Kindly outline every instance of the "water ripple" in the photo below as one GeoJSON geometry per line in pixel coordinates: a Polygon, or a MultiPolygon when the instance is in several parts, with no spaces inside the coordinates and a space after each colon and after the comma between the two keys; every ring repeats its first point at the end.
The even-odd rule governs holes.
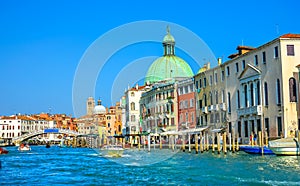
{"type": "Polygon", "coordinates": [[[34,146],[30,152],[18,152],[16,147],[9,147],[9,154],[0,156],[2,167],[0,170],[0,185],[64,185],[68,184],[75,185],[113,185],[117,184],[124,185],[300,185],[300,162],[298,157],[256,156],[252,156],[241,152],[232,154],[222,155],[214,154],[206,152],[202,154],[175,152],[168,150],[154,150],[149,153],[147,151],[129,150],[120,158],[108,158],[100,156],[97,152],[91,149],[73,148],[65,148],[51,147],[49,150],[42,146],[34,146]]]}

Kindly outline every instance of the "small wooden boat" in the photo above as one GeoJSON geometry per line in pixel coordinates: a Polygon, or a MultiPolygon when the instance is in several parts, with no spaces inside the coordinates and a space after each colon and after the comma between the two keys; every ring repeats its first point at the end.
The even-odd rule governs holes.
{"type": "Polygon", "coordinates": [[[1,148],[0,146],[0,154],[8,154],[9,151],[4,148],[1,148]]]}
{"type": "Polygon", "coordinates": [[[296,156],[300,155],[300,150],[298,141],[294,138],[282,138],[277,140],[269,141],[269,147],[276,155],[281,156],[296,156]]]}
{"type": "Polygon", "coordinates": [[[105,145],[100,149],[100,153],[104,156],[115,157],[121,157],[124,151],[124,147],[123,149],[121,145],[105,145]]]}
{"type": "Polygon", "coordinates": [[[20,151],[31,151],[31,147],[27,144],[28,145],[22,144],[21,144],[18,149],[20,151]]]}
{"type": "MultiPolygon", "coordinates": [[[[249,154],[257,154],[262,155],[262,147],[256,146],[240,146],[240,148],[239,146],[240,150],[245,152],[249,154]]],[[[264,146],[263,150],[263,154],[266,155],[275,155],[272,150],[265,146],[264,146]]]]}

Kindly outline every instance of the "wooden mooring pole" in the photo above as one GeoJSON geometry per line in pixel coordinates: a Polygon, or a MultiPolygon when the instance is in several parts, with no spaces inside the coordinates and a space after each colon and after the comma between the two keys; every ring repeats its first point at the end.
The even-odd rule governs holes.
{"type": "Polygon", "coordinates": [[[237,136],[236,150],[237,151],[239,151],[239,134],[238,132],[236,136],[237,136]]]}
{"type": "Polygon", "coordinates": [[[209,136],[207,131],[206,134],[206,150],[209,151],[209,136]]]}
{"type": "Polygon", "coordinates": [[[221,134],[217,133],[217,149],[219,155],[220,153],[220,135],[221,134]]]}
{"type": "MultiPolygon", "coordinates": [[[[195,134],[195,151],[197,155],[198,153],[198,136],[199,135],[195,134]]],[[[201,143],[201,142],[200,141],[200,143],[201,143]]],[[[201,147],[201,144],[200,145],[201,147]]]]}
{"type": "Polygon", "coordinates": [[[212,133],[212,153],[214,153],[215,149],[215,133],[212,133]]]}
{"type": "Polygon", "coordinates": [[[162,137],[163,136],[159,135],[160,141],[160,149],[162,149],[162,137]]]}
{"type": "Polygon", "coordinates": [[[226,154],[227,154],[227,149],[226,136],[226,132],[224,132],[223,135],[223,153],[226,154]]]}
{"type": "Polygon", "coordinates": [[[232,151],[234,154],[235,150],[235,136],[233,131],[232,133],[232,151]]]}
{"type": "MultiPolygon", "coordinates": [[[[202,132],[200,132],[200,152],[203,153],[203,139],[202,132]]],[[[198,139],[197,138],[197,140],[198,140],[198,139]]]]}
{"type": "Polygon", "coordinates": [[[182,151],[185,152],[185,135],[183,133],[182,138],[182,151]]]}

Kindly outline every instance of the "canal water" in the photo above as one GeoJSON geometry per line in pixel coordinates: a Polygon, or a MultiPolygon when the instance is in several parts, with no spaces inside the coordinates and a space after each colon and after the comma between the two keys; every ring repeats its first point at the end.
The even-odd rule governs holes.
{"type": "Polygon", "coordinates": [[[121,158],[102,157],[98,152],[92,149],[84,148],[61,148],[54,146],[50,148],[45,148],[45,146],[33,146],[31,152],[19,152],[16,147],[7,147],[9,154],[5,155],[0,155],[1,164],[0,173],[0,185],[109,185],[165,185],[169,184],[174,185],[300,185],[300,158],[294,157],[261,156],[249,155],[242,152],[224,155],[219,155],[206,152],[202,154],[175,152],[168,150],[153,150],[149,153],[144,150],[126,150],[121,158]]]}

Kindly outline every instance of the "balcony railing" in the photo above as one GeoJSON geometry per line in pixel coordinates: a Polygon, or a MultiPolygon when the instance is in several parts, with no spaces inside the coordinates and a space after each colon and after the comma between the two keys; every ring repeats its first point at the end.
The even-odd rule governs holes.
{"type": "Polygon", "coordinates": [[[260,105],[256,105],[258,106],[252,106],[250,107],[237,109],[237,112],[238,116],[249,115],[261,115],[262,113],[262,106],[260,105]]]}
{"type": "Polygon", "coordinates": [[[220,103],[219,105],[219,109],[222,111],[226,111],[226,103],[220,103]]]}
{"type": "Polygon", "coordinates": [[[202,107],[201,109],[202,113],[208,113],[207,107],[202,107]]]}

